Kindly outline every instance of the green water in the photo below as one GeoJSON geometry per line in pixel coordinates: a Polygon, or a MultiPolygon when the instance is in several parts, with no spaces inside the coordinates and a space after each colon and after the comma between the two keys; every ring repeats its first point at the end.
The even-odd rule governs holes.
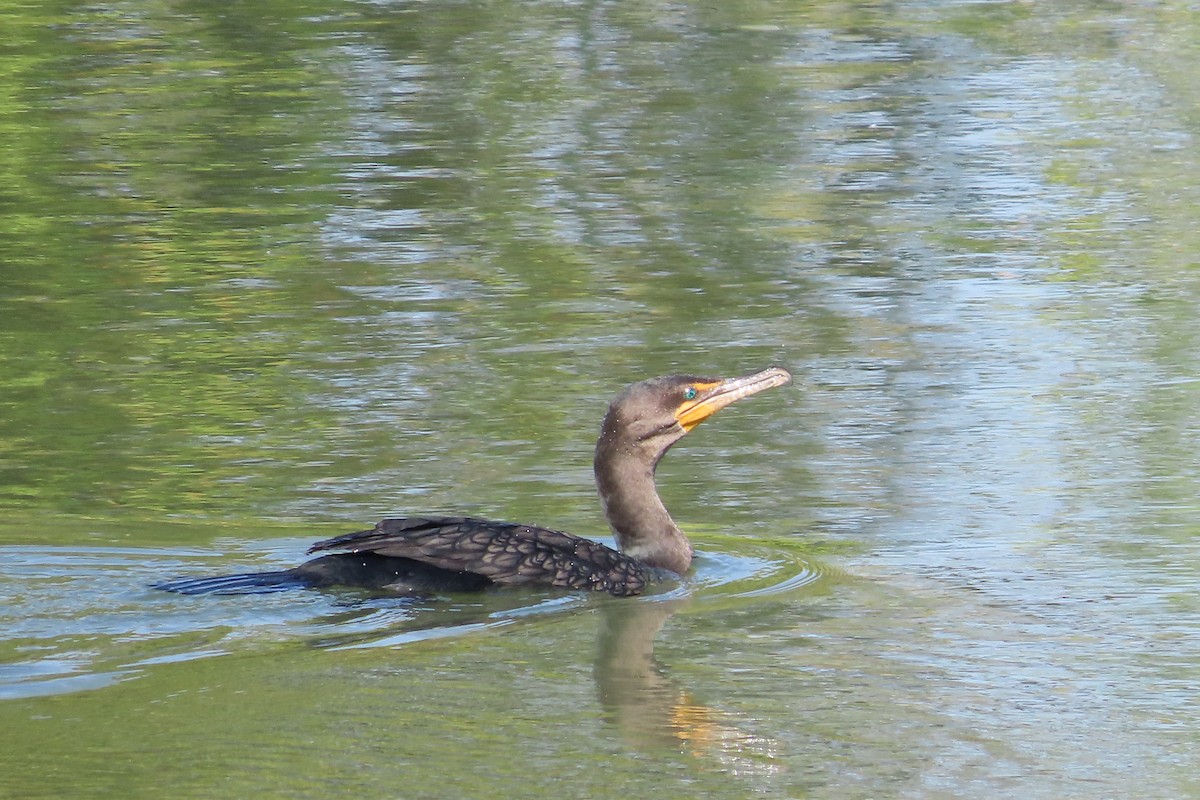
{"type": "Polygon", "coordinates": [[[0,763],[0,797],[387,797],[1174,798],[1200,796],[1200,600],[1200,366],[1199,91],[1194,77],[1200,13],[1185,3],[396,3],[128,3],[49,3],[0,8],[0,763]],[[694,576],[634,601],[535,591],[417,601],[310,591],[262,597],[179,597],[147,588],[158,578],[293,566],[309,542],[394,514],[454,512],[607,535],[590,482],[591,447],[606,403],[625,383],[660,373],[737,374],[786,365],[797,384],[750,399],[693,432],[660,467],[663,498],[702,552],[694,576]]]}

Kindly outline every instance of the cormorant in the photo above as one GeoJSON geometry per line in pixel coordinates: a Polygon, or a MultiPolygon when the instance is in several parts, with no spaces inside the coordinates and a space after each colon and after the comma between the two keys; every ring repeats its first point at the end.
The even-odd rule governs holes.
{"type": "Polygon", "coordinates": [[[660,501],[654,482],[655,466],[669,448],[702,421],[739,399],[792,381],[789,372],[777,366],[748,376],[724,379],[677,375],[653,378],[631,385],[612,401],[602,425],[594,456],[595,479],[605,514],[617,542],[618,550],[572,534],[539,527],[464,517],[413,517],[384,519],[372,529],[316,542],[308,553],[328,553],[290,570],[177,580],[155,584],[155,588],[186,594],[229,594],[260,593],[305,587],[350,586],[407,594],[480,590],[491,585],[539,585],[602,591],[618,596],[638,595],[652,579],[686,573],[693,558],[693,548],[660,501]]]}

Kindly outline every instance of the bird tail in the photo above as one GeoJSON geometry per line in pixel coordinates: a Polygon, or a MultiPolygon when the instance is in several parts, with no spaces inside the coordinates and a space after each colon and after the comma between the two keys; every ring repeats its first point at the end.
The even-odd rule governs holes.
{"type": "Polygon", "coordinates": [[[231,595],[248,594],[263,594],[311,587],[312,583],[309,579],[290,570],[284,571],[265,572],[193,578],[181,578],[152,584],[151,588],[188,595],[211,594],[231,595]]]}

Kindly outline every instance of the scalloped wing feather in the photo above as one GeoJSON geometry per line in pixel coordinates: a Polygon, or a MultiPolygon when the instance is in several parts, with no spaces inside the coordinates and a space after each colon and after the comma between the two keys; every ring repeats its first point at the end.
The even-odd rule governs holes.
{"type": "Polygon", "coordinates": [[[444,569],[475,573],[501,584],[516,585],[536,584],[604,592],[620,596],[641,594],[650,578],[650,570],[638,561],[602,544],[567,533],[539,527],[461,517],[426,518],[425,517],[385,519],[370,530],[340,536],[314,544],[309,551],[373,552],[385,556],[409,558],[444,569]]]}

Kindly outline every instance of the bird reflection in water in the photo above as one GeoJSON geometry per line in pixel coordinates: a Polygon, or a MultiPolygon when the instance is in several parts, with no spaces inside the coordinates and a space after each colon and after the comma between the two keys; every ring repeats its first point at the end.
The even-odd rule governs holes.
{"type": "Polygon", "coordinates": [[[722,770],[749,778],[767,779],[779,772],[776,741],[743,730],[735,715],[706,706],[674,682],[654,655],[654,642],[668,618],[693,601],[689,596],[666,599],[651,598],[631,603],[607,603],[603,609],[603,622],[599,635],[594,675],[601,705],[626,742],[639,750],[670,747],[696,758],[714,761],[722,770]]]}

